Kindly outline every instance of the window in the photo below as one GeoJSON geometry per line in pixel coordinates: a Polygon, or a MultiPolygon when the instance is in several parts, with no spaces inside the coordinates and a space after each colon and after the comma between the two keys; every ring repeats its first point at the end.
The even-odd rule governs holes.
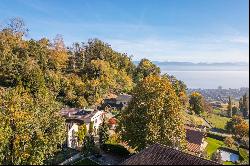
{"type": "Polygon", "coordinates": [[[97,123],[97,119],[95,119],[95,123],[97,123]]]}

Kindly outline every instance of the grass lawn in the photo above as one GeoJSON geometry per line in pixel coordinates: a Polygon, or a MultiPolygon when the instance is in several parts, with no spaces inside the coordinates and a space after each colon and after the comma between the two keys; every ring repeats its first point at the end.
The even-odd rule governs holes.
{"type": "Polygon", "coordinates": [[[240,148],[239,151],[240,154],[244,161],[249,161],[249,153],[247,149],[240,148]]]}
{"type": "Polygon", "coordinates": [[[203,120],[204,119],[194,114],[193,115],[189,114],[186,112],[184,112],[184,118],[185,122],[189,124],[202,125],[206,125],[205,121],[203,120]]]}
{"type": "Polygon", "coordinates": [[[207,153],[209,159],[211,159],[211,155],[215,152],[216,152],[216,150],[220,147],[224,145],[224,142],[222,141],[217,140],[209,137],[207,137],[205,141],[208,143],[208,144],[205,150],[207,153]]]}
{"type": "Polygon", "coordinates": [[[225,129],[226,124],[230,119],[230,118],[219,116],[221,115],[211,114],[209,115],[207,115],[205,116],[208,121],[211,122],[214,127],[220,129],[225,129]]]}
{"type": "Polygon", "coordinates": [[[76,162],[72,165],[98,165],[98,164],[89,159],[86,158],[84,159],[76,162]]]}
{"type": "Polygon", "coordinates": [[[234,163],[230,161],[225,161],[227,162],[223,162],[223,165],[236,165],[234,163]]]}

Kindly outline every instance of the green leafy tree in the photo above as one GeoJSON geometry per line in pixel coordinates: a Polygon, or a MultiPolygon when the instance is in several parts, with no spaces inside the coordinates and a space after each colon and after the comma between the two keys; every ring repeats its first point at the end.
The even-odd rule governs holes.
{"type": "Polygon", "coordinates": [[[95,151],[95,144],[93,135],[89,134],[90,135],[85,136],[82,149],[82,153],[86,156],[88,156],[92,155],[95,151]]]}
{"type": "Polygon", "coordinates": [[[234,105],[232,109],[232,113],[233,117],[235,114],[236,116],[239,111],[239,109],[235,106],[234,105]]]}
{"type": "Polygon", "coordinates": [[[89,132],[88,130],[89,134],[92,134],[94,131],[94,122],[92,120],[89,125],[89,132]]]}
{"type": "Polygon", "coordinates": [[[78,130],[77,135],[79,143],[79,145],[82,145],[85,137],[87,134],[87,129],[86,124],[84,124],[80,126],[78,130]]]}
{"type": "Polygon", "coordinates": [[[163,144],[176,147],[183,148],[185,145],[185,133],[182,113],[179,101],[171,84],[167,79],[156,76],[151,75],[146,77],[141,81],[138,84],[134,89],[132,93],[133,97],[126,110],[122,111],[119,120],[119,126],[118,126],[121,137],[122,140],[128,143],[132,147],[139,151],[150,145],[151,145],[157,142],[163,144]]]}
{"type": "Polygon", "coordinates": [[[99,129],[99,143],[101,148],[102,148],[104,144],[108,141],[109,137],[109,133],[108,132],[109,128],[108,125],[104,119],[103,122],[100,124],[99,129]]]}
{"type": "Polygon", "coordinates": [[[190,111],[194,111],[195,113],[199,115],[204,112],[205,108],[204,107],[204,101],[203,97],[200,93],[196,92],[194,92],[190,95],[189,99],[189,103],[190,107],[189,106],[190,111]]]}

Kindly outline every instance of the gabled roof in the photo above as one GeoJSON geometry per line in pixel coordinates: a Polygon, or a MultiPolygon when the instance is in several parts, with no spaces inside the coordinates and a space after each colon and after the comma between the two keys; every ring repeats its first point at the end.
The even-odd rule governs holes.
{"type": "Polygon", "coordinates": [[[185,126],[186,132],[187,148],[188,150],[192,152],[199,153],[201,148],[201,144],[204,142],[202,142],[205,135],[206,134],[200,131],[195,129],[188,126],[185,126]]]}
{"type": "Polygon", "coordinates": [[[157,144],[155,144],[151,146],[132,156],[120,164],[123,165],[219,165],[219,164],[213,161],[207,160],[190,154],[168,147],[163,145],[157,144]]]}
{"type": "Polygon", "coordinates": [[[73,122],[71,121],[78,122],[83,122],[88,123],[90,122],[92,117],[95,116],[98,111],[99,111],[101,110],[87,109],[70,108],[65,108],[61,110],[61,115],[65,117],[66,118],[66,122],[73,122]]]}

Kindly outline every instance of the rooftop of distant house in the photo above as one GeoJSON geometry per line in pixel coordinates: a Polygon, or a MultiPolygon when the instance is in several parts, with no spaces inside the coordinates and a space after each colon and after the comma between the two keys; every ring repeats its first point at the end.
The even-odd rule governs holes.
{"type": "Polygon", "coordinates": [[[203,143],[203,139],[205,135],[205,133],[194,128],[187,126],[185,126],[186,132],[187,148],[190,152],[192,152],[199,153],[201,148],[201,144],[203,143]]]}
{"type": "Polygon", "coordinates": [[[132,156],[121,163],[121,165],[219,165],[218,163],[189,154],[163,145],[157,144],[155,144],[151,146],[132,156]]]}
{"type": "Polygon", "coordinates": [[[75,108],[63,108],[61,111],[61,115],[66,118],[66,121],[77,121],[81,122],[82,121],[86,122],[90,122],[91,118],[100,110],[94,109],[89,109],[83,108],[85,109],[75,108]]]}
{"type": "Polygon", "coordinates": [[[125,101],[129,102],[131,100],[132,96],[127,94],[121,94],[117,96],[116,99],[118,101],[125,101]]]}

